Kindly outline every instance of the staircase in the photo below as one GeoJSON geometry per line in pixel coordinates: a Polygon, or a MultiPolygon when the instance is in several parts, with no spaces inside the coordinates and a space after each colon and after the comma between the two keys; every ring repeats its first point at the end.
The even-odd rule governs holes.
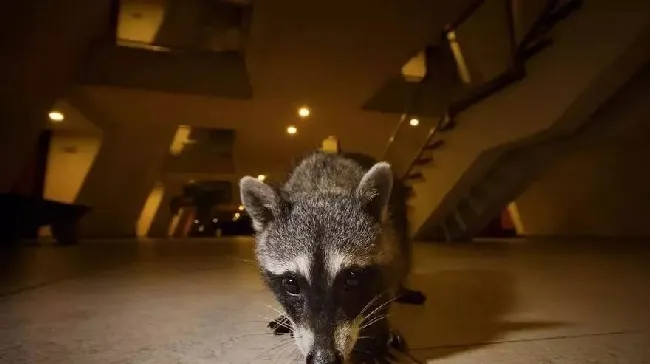
{"type": "MultiPolygon", "coordinates": [[[[580,1],[477,1],[459,21],[446,30],[446,43],[454,58],[458,77],[443,86],[443,93],[434,94],[433,104],[444,104],[443,113],[427,116],[418,131],[409,126],[408,120],[422,114],[428,95],[421,90],[417,100],[408,105],[388,146],[385,157],[410,187],[410,219],[415,239],[453,241],[470,239],[532,182],[545,166],[587,135],[603,128],[593,118],[600,105],[612,97],[650,58],[650,4],[626,0],[613,4],[605,0],[580,1]],[[501,50],[481,64],[480,57],[487,43],[501,50]],[[500,36],[507,41],[501,43],[493,41],[500,36]],[[494,22],[505,22],[505,26],[494,26],[494,22]],[[602,24],[620,24],[614,28],[602,24]]],[[[419,88],[427,89],[426,76],[419,88]]]]}

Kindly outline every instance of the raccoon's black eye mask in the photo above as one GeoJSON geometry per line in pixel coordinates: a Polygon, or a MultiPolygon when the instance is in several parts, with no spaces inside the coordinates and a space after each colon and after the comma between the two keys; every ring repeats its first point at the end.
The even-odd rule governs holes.
{"type": "Polygon", "coordinates": [[[284,289],[288,294],[293,295],[298,295],[302,292],[301,291],[300,287],[296,278],[291,275],[282,276],[281,283],[284,289]]]}
{"type": "MultiPolygon", "coordinates": [[[[373,286],[376,282],[378,278],[378,270],[373,267],[351,267],[345,269],[338,273],[331,286],[350,293],[356,290],[364,287],[373,286]]],[[[275,275],[267,273],[271,279],[272,283],[277,286],[281,287],[284,292],[291,296],[300,296],[304,291],[310,287],[310,283],[303,277],[292,272],[288,272],[281,275],[275,275]]],[[[318,284],[313,281],[312,284],[318,284]]]]}

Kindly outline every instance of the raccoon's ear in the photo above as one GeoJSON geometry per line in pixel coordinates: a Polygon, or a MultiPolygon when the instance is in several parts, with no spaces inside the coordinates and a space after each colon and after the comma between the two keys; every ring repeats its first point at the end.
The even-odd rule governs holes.
{"type": "Polygon", "coordinates": [[[240,188],[241,200],[253,223],[253,228],[257,231],[261,230],[278,215],[280,208],[280,197],[272,187],[253,177],[247,176],[241,179],[239,184],[240,188]]]}
{"type": "Polygon", "coordinates": [[[390,198],[393,182],[393,175],[389,164],[385,162],[379,162],[374,165],[362,178],[357,188],[357,196],[363,200],[367,205],[369,212],[379,220],[381,220],[386,207],[390,198]]]}

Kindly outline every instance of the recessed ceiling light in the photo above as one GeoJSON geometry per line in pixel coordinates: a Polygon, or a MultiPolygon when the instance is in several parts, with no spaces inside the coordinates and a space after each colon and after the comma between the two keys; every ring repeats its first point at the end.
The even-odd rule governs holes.
{"type": "Polygon", "coordinates": [[[298,115],[302,118],[306,118],[310,116],[310,110],[308,107],[304,106],[298,109],[298,115]]]}
{"type": "Polygon", "coordinates": [[[53,111],[49,113],[49,117],[51,121],[56,122],[60,122],[64,120],[64,116],[61,112],[55,111],[53,111]]]}
{"type": "Polygon", "coordinates": [[[214,218],[213,221],[213,223],[218,223],[218,219],[216,218],[214,218]]]}
{"type": "Polygon", "coordinates": [[[261,181],[264,181],[266,178],[267,177],[263,174],[261,174],[257,176],[257,179],[261,181]]]}
{"type": "Polygon", "coordinates": [[[194,222],[195,224],[199,224],[199,220],[197,219],[195,219],[194,222]]]}
{"type": "Polygon", "coordinates": [[[412,118],[409,120],[409,124],[412,126],[418,126],[420,121],[418,121],[420,120],[416,118],[412,118]]]}
{"type": "Polygon", "coordinates": [[[246,208],[242,205],[240,205],[238,208],[239,211],[242,211],[246,208]]]}
{"type": "Polygon", "coordinates": [[[235,218],[238,218],[242,215],[238,212],[236,212],[234,215],[235,218]]]}
{"type": "Polygon", "coordinates": [[[297,133],[297,128],[294,126],[289,126],[287,129],[287,133],[292,135],[297,133]]]}

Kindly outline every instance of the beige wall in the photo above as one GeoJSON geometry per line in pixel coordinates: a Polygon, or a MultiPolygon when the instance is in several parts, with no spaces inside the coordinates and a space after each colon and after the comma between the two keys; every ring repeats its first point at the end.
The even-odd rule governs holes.
{"type": "Polygon", "coordinates": [[[69,203],[74,203],[75,199],[88,172],[99,150],[101,143],[101,136],[98,134],[82,133],[78,133],[67,131],[54,131],[52,136],[46,171],[44,197],[52,200],[69,203]]]}
{"type": "Polygon", "coordinates": [[[647,166],[647,162],[650,157],[650,146],[647,142],[647,138],[650,134],[650,119],[645,119],[634,127],[630,128],[602,143],[592,143],[581,147],[555,163],[518,199],[516,203],[527,235],[590,236],[601,236],[650,237],[650,170],[647,166]]]}

